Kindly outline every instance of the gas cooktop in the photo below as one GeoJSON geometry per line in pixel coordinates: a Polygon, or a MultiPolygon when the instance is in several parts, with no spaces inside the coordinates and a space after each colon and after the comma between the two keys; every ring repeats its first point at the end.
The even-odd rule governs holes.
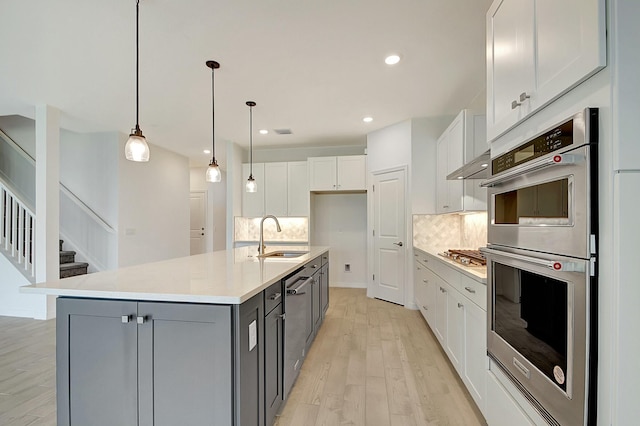
{"type": "Polygon", "coordinates": [[[438,254],[449,259],[466,266],[486,266],[486,260],[479,250],[455,249],[450,249],[446,251],[438,254]]]}

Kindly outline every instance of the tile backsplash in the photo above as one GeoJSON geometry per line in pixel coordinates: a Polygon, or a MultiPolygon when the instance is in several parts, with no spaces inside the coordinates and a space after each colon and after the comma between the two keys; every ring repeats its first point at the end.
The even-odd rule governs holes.
{"type": "MultiPolygon", "coordinates": [[[[309,222],[307,217],[283,217],[278,219],[281,226],[282,232],[277,232],[275,221],[268,219],[264,222],[264,240],[269,241],[297,242],[306,243],[309,241],[309,222]]],[[[257,218],[235,217],[234,237],[234,241],[259,241],[259,236],[260,222],[262,218],[257,218]]]]}
{"type": "Polygon", "coordinates": [[[476,249],[486,245],[487,239],[487,215],[485,211],[478,213],[460,215],[458,214],[440,215],[413,215],[413,244],[417,247],[429,251],[443,251],[447,249],[459,248],[464,249],[476,249]]]}

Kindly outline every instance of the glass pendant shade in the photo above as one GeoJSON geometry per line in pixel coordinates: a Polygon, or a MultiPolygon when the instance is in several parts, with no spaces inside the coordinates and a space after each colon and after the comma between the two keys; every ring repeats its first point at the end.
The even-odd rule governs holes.
{"type": "Polygon", "coordinates": [[[209,182],[214,183],[221,182],[221,172],[219,167],[216,161],[212,159],[212,161],[207,169],[206,174],[206,182],[209,182]]]}
{"type": "Polygon", "coordinates": [[[255,180],[251,174],[246,183],[246,192],[250,193],[254,193],[257,192],[257,184],[255,180]]]}
{"type": "Polygon", "coordinates": [[[150,150],[145,138],[140,130],[134,130],[134,133],[130,134],[128,139],[125,145],[125,155],[126,159],[131,161],[138,162],[148,162],[150,155],[150,150]]]}

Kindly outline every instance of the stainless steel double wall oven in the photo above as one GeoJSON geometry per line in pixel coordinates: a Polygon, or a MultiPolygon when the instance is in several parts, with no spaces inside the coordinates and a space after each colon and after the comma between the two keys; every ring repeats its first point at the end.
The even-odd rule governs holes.
{"type": "Polygon", "coordinates": [[[491,178],[482,184],[488,187],[489,206],[488,247],[482,250],[487,259],[488,279],[488,354],[550,424],[574,425],[595,424],[597,349],[596,321],[597,305],[597,171],[598,109],[586,109],[509,151],[491,160],[491,178]]]}

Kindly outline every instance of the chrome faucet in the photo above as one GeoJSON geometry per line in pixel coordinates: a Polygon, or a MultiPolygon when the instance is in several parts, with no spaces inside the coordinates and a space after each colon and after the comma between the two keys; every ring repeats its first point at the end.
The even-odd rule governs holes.
{"type": "Polygon", "coordinates": [[[278,233],[279,232],[281,232],[281,228],[278,219],[273,215],[266,215],[261,219],[260,226],[260,236],[259,245],[258,249],[259,255],[264,255],[264,254],[266,247],[264,244],[264,240],[263,227],[264,221],[268,218],[272,218],[276,223],[278,233]]]}

